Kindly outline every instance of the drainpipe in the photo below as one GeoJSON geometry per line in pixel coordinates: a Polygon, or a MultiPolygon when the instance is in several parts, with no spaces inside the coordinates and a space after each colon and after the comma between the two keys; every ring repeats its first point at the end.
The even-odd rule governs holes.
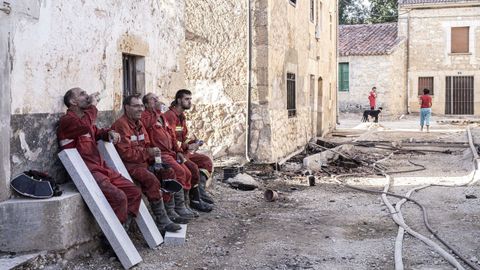
{"type": "Polygon", "coordinates": [[[248,80],[247,87],[247,105],[246,128],[246,140],[245,157],[248,162],[252,161],[250,157],[251,131],[250,125],[251,123],[251,101],[252,79],[252,29],[251,6],[251,0],[247,0],[247,10],[248,15],[247,20],[248,41],[247,48],[247,59],[248,67],[247,76],[248,80]]]}
{"type": "Polygon", "coordinates": [[[340,125],[339,118],[339,112],[338,85],[338,66],[339,50],[338,46],[339,38],[339,21],[338,17],[339,13],[338,11],[339,3],[341,1],[337,1],[336,8],[335,16],[336,18],[336,25],[335,46],[335,50],[336,55],[335,64],[335,83],[337,86],[336,88],[335,86],[336,106],[336,125],[340,125]]]}
{"type": "Polygon", "coordinates": [[[410,11],[408,11],[407,22],[407,31],[406,50],[406,79],[405,77],[406,83],[407,93],[406,98],[406,102],[407,114],[410,114],[410,107],[409,103],[410,97],[410,93],[409,78],[408,70],[409,72],[409,50],[410,30],[410,11]]]}

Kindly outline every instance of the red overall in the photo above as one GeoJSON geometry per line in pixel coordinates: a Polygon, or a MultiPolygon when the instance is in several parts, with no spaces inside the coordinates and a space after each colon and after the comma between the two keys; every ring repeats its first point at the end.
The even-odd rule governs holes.
{"type": "Polygon", "coordinates": [[[188,167],[192,174],[192,185],[193,185],[199,182],[199,176],[200,176],[198,168],[205,169],[210,173],[212,172],[213,168],[213,163],[211,159],[207,156],[202,154],[196,153],[190,153],[188,150],[188,144],[193,142],[187,142],[188,128],[187,130],[186,119],[184,113],[178,112],[174,106],[171,106],[169,111],[165,112],[164,117],[167,121],[168,125],[175,128],[175,136],[180,148],[183,151],[190,162],[186,162],[185,165],[188,167]]]}
{"type": "Polygon", "coordinates": [[[62,149],[76,148],[87,166],[91,172],[99,187],[122,224],[127,220],[128,215],[137,216],[141,198],[141,192],[135,184],[123,177],[118,173],[107,167],[97,148],[96,141],[100,139],[108,140],[108,129],[98,129],[95,125],[97,114],[97,110],[95,106],[91,106],[84,110],[84,115],[80,118],[76,113],[69,109],[65,115],[61,117],[57,131],[57,136],[61,150],[62,149]]]}
{"type": "Polygon", "coordinates": [[[140,184],[143,192],[149,201],[154,202],[162,199],[162,194],[160,190],[160,182],[157,176],[148,170],[148,164],[154,161],[147,152],[147,148],[152,147],[147,133],[141,121],[136,121],[130,120],[125,114],[112,125],[112,129],[119,133],[121,138],[120,142],[116,144],[116,148],[126,167],[131,177],[140,184]]]}
{"type": "Polygon", "coordinates": [[[181,151],[177,146],[173,131],[171,130],[160,111],[153,111],[147,110],[142,113],[142,121],[148,133],[150,139],[153,146],[158,147],[161,151],[162,162],[167,164],[175,171],[175,179],[180,182],[185,190],[190,190],[192,185],[191,181],[192,177],[191,172],[185,164],[179,164],[176,160],[176,153],[181,151]]]}

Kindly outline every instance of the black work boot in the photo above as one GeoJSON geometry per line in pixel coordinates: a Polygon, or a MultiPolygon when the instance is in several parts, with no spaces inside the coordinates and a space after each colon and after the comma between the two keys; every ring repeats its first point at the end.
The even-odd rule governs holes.
{"type": "Polygon", "coordinates": [[[189,220],[194,218],[195,217],[193,213],[186,208],[185,203],[184,191],[183,189],[178,192],[174,194],[174,212],[180,216],[189,220]]]}
{"type": "Polygon", "coordinates": [[[154,202],[150,202],[151,207],[152,211],[155,216],[155,219],[157,227],[162,231],[173,232],[177,231],[181,229],[180,225],[176,224],[171,221],[167,215],[164,205],[163,200],[161,200],[154,202]]]}
{"type": "Polygon", "coordinates": [[[176,203],[174,198],[171,198],[169,202],[164,202],[167,215],[173,222],[180,224],[188,224],[188,223],[191,218],[184,217],[179,215],[175,210],[175,205],[176,203]]]}
{"type": "Polygon", "coordinates": [[[185,203],[184,203],[187,210],[188,211],[192,213],[195,218],[197,218],[199,217],[199,213],[190,207],[190,190],[184,190],[184,199],[185,203]]]}
{"type": "Polygon", "coordinates": [[[202,201],[207,202],[205,203],[213,204],[215,203],[213,199],[206,191],[206,183],[208,179],[208,177],[202,172],[200,172],[200,176],[199,187],[200,194],[202,201]]]}
{"type": "Polygon", "coordinates": [[[124,228],[126,232],[128,232],[134,219],[134,217],[133,216],[129,214],[127,217],[127,220],[122,225],[124,228]]]}
{"type": "Polygon", "coordinates": [[[213,210],[213,206],[205,202],[203,202],[200,196],[200,193],[198,185],[197,185],[190,190],[190,205],[192,208],[202,212],[209,212],[213,210]]]}

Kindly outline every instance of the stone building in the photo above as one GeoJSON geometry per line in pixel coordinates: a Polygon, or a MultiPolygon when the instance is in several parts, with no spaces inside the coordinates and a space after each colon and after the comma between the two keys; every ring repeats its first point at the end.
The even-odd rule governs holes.
{"type": "Polygon", "coordinates": [[[397,24],[390,24],[360,26],[341,26],[340,35],[340,49],[339,70],[349,76],[340,76],[339,89],[340,110],[347,111],[358,108],[366,108],[368,104],[366,97],[370,88],[375,84],[380,91],[379,98],[380,104],[384,103],[384,107],[392,113],[419,112],[418,97],[426,87],[433,93],[433,113],[451,115],[480,115],[480,0],[400,0],[398,12],[399,16],[397,24]],[[393,46],[390,52],[372,56],[360,55],[363,50],[369,51],[373,49],[370,45],[377,39],[380,44],[393,40],[393,31],[396,32],[398,44],[393,46]],[[343,35],[348,31],[359,40],[365,39],[367,43],[358,45],[360,54],[347,56],[342,51],[351,47],[347,35],[343,35]],[[381,32],[378,36],[373,29],[387,26],[391,29],[392,36],[381,32]],[[368,35],[364,32],[366,26],[372,30],[368,35]],[[378,83],[372,80],[368,78],[377,79],[378,83]]]}
{"type": "Polygon", "coordinates": [[[423,88],[430,88],[433,92],[433,103],[432,112],[438,114],[467,115],[480,115],[480,1],[476,0],[467,1],[451,0],[400,0],[399,5],[399,35],[407,38],[408,94],[409,112],[419,112],[418,95],[423,88]]]}
{"type": "Polygon", "coordinates": [[[368,95],[374,85],[377,89],[377,107],[383,107],[386,113],[395,114],[404,113],[406,109],[405,72],[405,39],[397,36],[397,23],[383,23],[379,24],[345,25],[339,26],[339,56],[338,60],[339,80],[338,88],[339,108],[341,112],[360,112],[369,108],[368,95]]]}
{"type": "Polygon", "coordinates": [[[319,136],[334,128],[336,115],[336,29],[337,21],[336,2],[315,0],[306,1],[288,0],[217,1],[209,0],[202,1],[186,0],[186,62],[185,67],[186,85],[194,91],[194,99],[196,106],[190,115],[192,127],[199,132],[197,136],[204,139],[216,158],[224,156],[237,156],[246,157],[259,162],[276,162],[303,146],[313,137],[319,136]]]}
{"type": "Polygon", "coordinates": [[[60,198],[43,201],[7,199],[11,196],[9,185],[11,177],[27,169],[47,170],[59,183],[68,179],[57,157],[56,123],[66,109],[62,98],[67,89],[78,86],[90,92],[100,91],[102,99],[99,104],[99,126],[109,126],[120,112],[123,95],[134,92],[154,91],[163,96],[167,96],[184,85],[183,71],[184,17],[184,2],[168,0],[128,1],[94,1],[90,0],[74,1],[59,0],[45,1],[7,1],[0,7],[0,203],[0,230],[0,251],[22,251],[48,247],[55,249],[88,240],[87,230],[94,224],[78,193],[68,193],[60,198]],[[11,230],[26,228],[30,230],[28,234],[18,234],[11,230]],[[30,241],[22,241],[21,236],[29,237],[30,241]],[[46,234],[52,230],[56,230],[56,234],[46,234]],[[12,226],[12,224],[23,224],[26,226],[12,226]]]}

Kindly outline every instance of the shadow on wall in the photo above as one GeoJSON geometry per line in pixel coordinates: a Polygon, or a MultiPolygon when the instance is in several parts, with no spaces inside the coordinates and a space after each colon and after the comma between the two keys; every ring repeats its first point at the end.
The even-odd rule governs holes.
{"type": "MultiPolygon", "coordinates": [[[[11,165],[12,177],[26,170],[33,169],[47,172],[60,184],[70,181],[70,178],[66,172],[57,156],[58,148],[56,133],[59,118],[63,115],[63,113],[55,114],[22,114],[12,115],[11,121],[12,135],[10,140],[11,150],[11,165]]],[[[97,122],[98,127],[109,127],[113,121],[114,112],[110,111],[100,112],[97,122]]]]}

